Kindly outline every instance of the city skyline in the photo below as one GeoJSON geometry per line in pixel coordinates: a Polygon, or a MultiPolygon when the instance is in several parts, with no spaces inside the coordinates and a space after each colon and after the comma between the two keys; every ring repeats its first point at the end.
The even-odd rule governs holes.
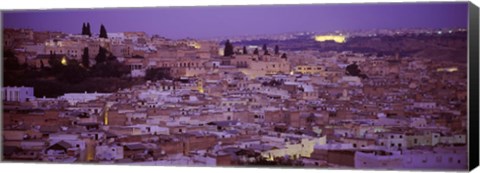
{"type": "Polygon", "coordinates": [[[105,25],[108,32],[143,31],[149,34],[156,34],[174,39],[191,38],[201,39],[245,35],[275,34],[291,32],[311,31],[316,32],[328,32],[338,30],[359,30],[405,28],[465,28],[467,24],[466,15],[467,3],[455,2],[451,3],[444,3],[386,4],[352,4],[348,5],[332,4],[298,5],[291,6],[277,5],[249,6],[213,6],[191,7],[129,8],[59,10],[39,11],[13,11],[3,12],[4,28],[28,28],[40,31],[57,31],[75,34],[80,34],[80,23],[90,22],[93,34],[97,34],[101,24],[105,25]],[[311,16],[318,16],[314,23],[311,16]],[[250,22],[256,25],[244,25],[250,22]],[[290,13],[284,13],[287,9],[290,13]]]}
{"type": "Polygon", "coordinates": [[[473,160],[469,157],[470,147],[479,144],[469,143],[469,89],[468,79],[472,79],[469,67],[469,38],[476,30],[467,26],[468,3],[454,3],[312,5],[183,7],[128,9],[19,11],[5,13],[2,37],[3,62],[2,113],[2,160],[16,162],[87,163],[130,165],[268,167],[299,167],[323,169],[453,170],[467,170],[473,160]]]}

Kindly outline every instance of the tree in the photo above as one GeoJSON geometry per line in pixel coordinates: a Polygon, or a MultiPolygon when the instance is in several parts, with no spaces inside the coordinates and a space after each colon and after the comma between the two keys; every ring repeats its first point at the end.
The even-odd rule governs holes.
{"type": "Polygon", "coordinates": [[[87,23],[83,23],[82,28],[82,33],[80,34],[85,35],[89,35],[87,36],[91,37],[91,32],[90,25],[87,21],[87,23]]]}
{"type": "Polygon", "coordinates": [[[116,60],[112,60],[114,61],[107,61],[103,63],[97,64],[91,67],[91,76],[96,77],[121,77],[129,73],[130,72],[130,68],[127,66],[121,63],[116,60]]]}
{"type": "Polygon", "coordinates": [[[262,48],[264,52],[264,55],[270,55],[268,51],[267,46],[265,43],[262,48]]]}
{"type": "Polygon", "coordinates": [[[127,66],[119,62],[115,56],[102,47],[99,47],[99,52],[95,58],[96,64],[91,67],[91,72],[92,76],[97,77],[121,77],[129,73],[131,69],[127,66]]]}
{"type": "Polygon", "coordinates": [[[274,51],[275,55],[278,55],[279,53],[279,49],[278,45],[275,45],[275,47],[274,51]]]}
{"type": "Polygon", "coordinates": [[[22,65],[23,70],[24,69],[29,68],[28,61],[27,57],[24,58],[24,63],[22,65]]]}
{"type": "Polygon", "coordinates": [[[86,24],[84,23],[83,22],[81,35],[86,35],[86,24]]]}
{"type": "Polygon", "coordinates": [[[40,60],[40,68],[43,69],[45,68],[43,61],[44,60],[40,60]]]}
{"type": "Polygon", "coordinates": [[[287,59],[287,57],[286,53],[284,53],[280,56],[282,57],[280,58],[287,59]]]}
{"type": "Polygon", "coordinates": [[[100,33],[99,37],[102,38],[108,38],[106,29],[105,28],[103,24],[102,24],[100,28],[100,33]]]}
{"type": "Polygon", "coordinates": [[[99,52],[95,58],[96,64],[100,64],[105,62],[107,59],[107,50],[104,48],[100,46],[99,47],[99,52]]]}
{"type": "Polygon", "coordinates": [[[248,54],[248,52],[245,45],[244,47],[243,45],[243,54],[248,54]]]}
{"type": "Polygon", "coordinates": [[[69,65],[66,65],[61,74],[59,74],[58,78],[60,81],[64,81],[71,84],[76,84],[81,82],[87,78],[87,71],[83,68],[80,65],[76,60],[72,60],[67,64],[69,65]]]}
{"type": "Polygon", "coordinates": [[[5,70],[16,70],[20,68],[20,62],[19,64],[18,59],[12,50],[9,49],[4,52],[4,66],[5,70]]]}
{"type": "Polygon", "coordinates": [[[85,46],[84,51],[82,55],[82,63],[83,67],[88,68],[89,68],[90,63],[89,58],[89,51],[87,46],[86,48],[85,46]]]}
{"type": "Polygon", "coordinates": [[[86,30],[86,36],[87,34],[90,38],[92,34],[91,32],[90,25],[87,21],[86,30]]]}
{"type": "Polygon", "coordinates": [[[260,54],[259,53],[259,52],[258,48],[256,48],[253,53],[256,55],[260,54]]]}
{"type": "Polygon", "coordinates": [[[361,70],[359,69],[357,64],[355,63],[348,65],[346,68],[347,75],[356,76],[358,76],[361,72],[361,70]]]}
{"type": "Polygon", "coordinates": [[[48,62],[50,66],[51,72],[55,75],[56,75],[62,71],[63,69],[63,65],[61,64],[61,60],[54,52],[52,55],[51,53],[48,61],[48,62]]]}
{"type": "Polygon", "coordinates": [[[129,73],[131,69],[127,66],[119,62],[116,57],[112,54],[106,49],[100,46],[99,48],[99,52],[95,58],[96,64],[94,65],[90,68],[91,72],[91,75],[95,77],[121,77],[129,73]]]}
{"type": "Polygon", "coordinates": [[[355,63],[348,65],[346,68],[346,74],[352,76],[357,76],[363,78],[368,78],[367,75],[361,73],[361,71],[356,63],[355,63]]]}
{"type": "Polygon", "coordinates": [[[108,62],[117,61],[117,57],[112,54],[110,54],[107,58],[107,60],[108,62]]]}
{"type": "Polygon", "coordinates": [[[234,50],[233,46],[228,39],[225,44],[224,52],[224,56],[230,56],[234,54],[234,50]]]}
{"type": "Polygon", "coordinates": [[[149,80],[153,81],[167,79],[172,79],[170,72],[170,68],[166,68],[162,67],[163,68],[152,68],[147,70],[145,76],[145,80],[149,80]]]}

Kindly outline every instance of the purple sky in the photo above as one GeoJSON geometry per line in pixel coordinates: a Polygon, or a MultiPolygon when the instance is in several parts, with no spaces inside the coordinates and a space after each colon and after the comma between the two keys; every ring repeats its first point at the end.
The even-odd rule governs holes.
{"type": "Polygon", "coordinates": [[[385,28],[406,28],[419,27],[432,28],[455,27],[467,27],[467,3],[463,2],[456,3],[374,4],[336,4],[302,5],[250,6],[176,7],[139,8],[96,9],[92,10],[45,10],[23,11],[11,11],[3,12],[3,26],[10,28],[31,28],[38,31],[61,31],[69,33],[81,33],[82,22],[90,22],[93,33],[99,33],[99,24],[104,24],[108,32],[137,31],[144,31],[150,34],[157,34],[170,38],[208,38],[222,36],[247,35],[254,34],[268,34],[301,31],[310,31],[323,32],[328,31],[385,28]]]}

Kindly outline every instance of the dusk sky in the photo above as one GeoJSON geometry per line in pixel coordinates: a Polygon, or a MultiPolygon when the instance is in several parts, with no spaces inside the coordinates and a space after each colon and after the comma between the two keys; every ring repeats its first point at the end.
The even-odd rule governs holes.
{"type": "Polygon", "coordinates": [[[3,11],[3,27],[12,28],[31,28],[37,31],[59,31],[76,34],[81,33],[82,22],[90,22],[93,33],[98,34],[100,24],[104,24],[108,32],[139,31],[144,31],[150,34],[157,34],[170,38],[206,38],[243,35],[270,34],[301,31],[311,31],[322,32],[338,30],[374,29],[381,28],[414,28],[419,27],[426,28],[467,27],[467,2],[458,2],[456,3],[375,4],[340,4],[253,6],[221,6],[199,7],[163,7],[103,9],[65,10],[3,11]]]}

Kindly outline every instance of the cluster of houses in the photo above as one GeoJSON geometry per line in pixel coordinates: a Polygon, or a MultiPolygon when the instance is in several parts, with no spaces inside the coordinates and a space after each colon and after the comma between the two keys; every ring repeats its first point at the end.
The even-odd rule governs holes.
{"type": "Polygon", "coordinates": [[[3,151],[5,160],[24,160],[54,162],[83,162],[155,165],[205,165],[209,166],[252,165],[290,160],[302,166],[315,167],[343,167],[369,169],[467,169],[467,78],[466,65],[452,62],[435,62],[425,58],[397,57],[379,57],[359,53],[345,52],[287,51],[288,57],[273,53],[241,54],[226,57],[219,55],[220,46],[217,42],[189,40],[170,40],[159,37],[148,37],[145,33],[135,32],[112,34],[106,39],[46,32],[40,35],[24,30],[5,30],[19,36],[6,38],[7,46],[12,46],[24,37],[28,40],[41,43],[28,46],[27,41],[16,49],[27,62],[35,65],[40,55],[52,51],[76,59],[84,47],[92,47],[92,58],[99,45],[107,46],[110,51],[131,67],[133,76],[142,76],[149,67],[168,67],[176,80],[163,80],[151,81],[112,93],[69,93],[57,98],[34,98],[32,87],[3,87],[3,151]],[[368,78],[347,75],[346,67],[355,63],[368,78]]]}

